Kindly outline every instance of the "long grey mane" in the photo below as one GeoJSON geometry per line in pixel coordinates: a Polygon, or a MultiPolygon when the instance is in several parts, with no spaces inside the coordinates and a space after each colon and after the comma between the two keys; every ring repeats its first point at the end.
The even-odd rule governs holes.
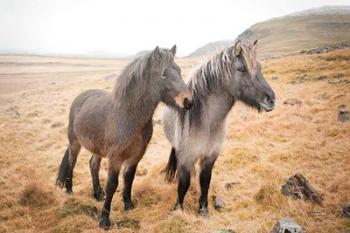
{"type": "MultiPolygon", "coordinates": [[[[234,71],[231,63],[234,62],[232,54],[234,49],[233,46],[226,48],[215,55],[201,66],[194,74],[191,78],[188,84],[189,87],[192,91],[194,105],[190,112],[189,111],[191,124],[196,121],[199,117],[204,103],[205,97],[209,95],[212,89],[220,86],[224,86],[224,83],[229,80],[232,75],[234,71]]],[[[180,116],[181,122],[184,118],[184,116],[180,116]]],[[[181,115],[186,114],[184,113],[180,113],[181,115]]]]}
{"type": "MultiPolygon", "coordinates": [[[[148,59],[151,53],[145,55],[137,58],[127,65],[121,73],[117,79],[114,88],[113,93],[116,99],[120,99],[124,96],[127,95],[129,90],[133,88],[147,88],[150,76],[147,70],[148,63],[148,59]],[[143,84],[145,85],[140,85],[143,84]]],[[[143,93],[143,90],[135,90],[135,95],[136,93],[140,94],[143,93]]],[[[139,99],[138,95],[134,98],[139,99]]]]}
{"type": "Polygon", "coordinates": [[[158,62],[153,62],[153,66],[150,66],[150,60],[153,52],[149,52],[143,55],[136,58],[130,63],[126,66],[117,79],[114,87],[113,94],[116,100],[120,100],[124,97],[127,96],[131,99],[127,100],[131,103],[134,103],[140,100],[143,96],[149,90],[149,86],[152,76],[160,75],[162,71],[168,64],[172,55],[168,50],[164,49],[160,49],[161,57],[158,62]]]}

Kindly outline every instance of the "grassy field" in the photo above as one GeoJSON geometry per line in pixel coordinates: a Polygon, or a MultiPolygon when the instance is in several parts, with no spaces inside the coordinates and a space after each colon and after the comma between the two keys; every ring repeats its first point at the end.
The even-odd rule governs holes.
{"type": "MultiPolygon", "coordinates": [[[[350,122],[342,123],[338,121],[339,108],[350,108],[350,50],[346,49],[318,55],[300,55],[262,61],[265,76],[275,91],[278,105],[274,111],[260,114],[241,104],[235,105],[229,116],[227,137],[221,155],[215,167],[210,194],[220,196],[227,206],[223,211],[216,211],[210,202],[210,218],[197,217],[198,179],[193,177],[192,187],[186,198],[185,211],[170,212],[176,200],[176,183],[166,184],[161,173],[170,151],[170,145],[166,140],[159,124],[155,125],[153,138],[144,157],[139,166],[132,195],[136,205],[136,210],[124,214],[119,187],[112,204],[111,219],[113,226],[110,232],[163,232],[167,233],[206,232],[222,229],[231,229],[241,233],[269,232],[276,221],[283,217],[291,217],[309,232],[344,232],[350,229],[350,220],[339,217],[342,205],[350,201],[350,122]],[[298,172],[303,174],[324,196],[323,206],[300,200],[293,200],[282,195],[280,189],[288,177],[298,172]],[[289,98],[296,98],[302,101],[301,105],[290,106],[282,103],[289,98]],[[230,189],[225,186],[231,182],[235,183],[230,189]]],[[[98,228],[98,217],[102,204],[94,201],[91,194],[92,187],[88,164],[90,153],[84,149],[79,156],[74,176],[74,195],[68,195],[54,185],[58,167],[67,144],[66,138],[69,107],[74,97],[84,90],[98,88],[110,90],[114,86],[115,78],[129,60],[54,58],[27,56],[0,55],[0,66],[0,232],[104,232],[98,228]]],[[[178,59],[184,77],[188,77],[202,60],[178,59]]],[[[101,167],[102,184],[106,179],[106,160],[101,167]]],[[[163,106],[159,105],[154,118],[158,120],[163,106]]]]}

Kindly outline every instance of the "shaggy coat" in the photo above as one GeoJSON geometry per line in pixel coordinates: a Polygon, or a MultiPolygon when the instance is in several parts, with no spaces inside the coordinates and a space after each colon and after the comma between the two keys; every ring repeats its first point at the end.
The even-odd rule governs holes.
{"type": "Polygon", "coordinates": [[[124,165],[124,185],[123,198],[125,210],[133,209],[133,204],[131,200],[131,189],[137,165],[144,154],[153,132],[152,117],[158,103],[162,101],[172,108],[177,109],[189,109],[192,104],[192,96],[181,77],[180,69],[174,60],[176,49],[175,45],[171,50],[158,48],[142,57],[137,58],[128,65],[119,76],[114,89],[112,93],[102,90],[89,90],[79,95],[72,103],[69,118],[68,133],[69,145],[61,163],[57,180],[57,185],[66,187],[67,192],[72,192],[72,185],[73,171],[81,145],[94,154],[89,164],[93,181],[95,199],[101,200],[105,197],[99,182],[98,171],[102,157],[107,157],[109,161],[108,170],[108,177],[106,187],[106,198],[102,212],[100,226],[106,229],[110,227],[109,215],[111,202],[118,183],[118,177],[121,166],[124,165]]]}
{"type": "Polygon", "coordinates": [[[172,145],[172,149],[166,171],[166,180],[172,181],[177,171],[179,181],[177,205],[182,206],[183,198],[187,191],[190,182],[189,177],[194,170],[194,166],[197,161],[200,161],[201,172],[200,177],[201,191],[200,206],[199,210],[201,214],[207,214],[207,196],[211,175],[212,168],[219,154],[221,146],[225,137],[225,120],[230,110],[236,101],[241,101],[261,112],[262,109],[269,111],[273,109],[275,96],[271,88],[262,75],[260,65],[257,61],[256,56],[256,43],[245,45],[238,41],[232,46],[225,49],[203,64],[195,73],[191,78],[188,85],[192,92],[194,103],[194,107],[188,112],[179,111],[169,108],[166,109],[163,116],[163,128],[166,136],[172,145]]]}

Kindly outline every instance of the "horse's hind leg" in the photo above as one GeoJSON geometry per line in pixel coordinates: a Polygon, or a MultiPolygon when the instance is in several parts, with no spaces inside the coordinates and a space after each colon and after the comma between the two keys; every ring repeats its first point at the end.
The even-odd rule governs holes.
{"type": "Polygon", "coordinates": [[[213,156],[202,159],[200,165],[200,178],[199,176],[200,181],[201,193],[199,200],[199,206],[198,213],[203,216],[208,216],[208,192],[210,184],[212,172],[213,167],[217,157],[218,156],[214,155],[213,156]]]}
{"type": "Polygon", "coordinates": [[[76,163],[77,157],[80,150],[81,146],[78,141],[73,142],[69,144],[69,145],[62,160],[59,170],[58,179],[57,177],[56,183],[61,189],[64,185],[66,188],[66,192],[71,193],[72,192],[72,188],[73,182],[72,183],[73,171],[74,167],[76,163]]]}
{"type": "Polygon", "coordinates": [[[98,201],[100,201],[104,200],[104,194],[103,190],[100,185],[99,174],[100,166],[102,158],[103,157],[93,154],[89,162],[90,170],[92,178],[93,188],[93,194],[94,198],[98,201]]]}

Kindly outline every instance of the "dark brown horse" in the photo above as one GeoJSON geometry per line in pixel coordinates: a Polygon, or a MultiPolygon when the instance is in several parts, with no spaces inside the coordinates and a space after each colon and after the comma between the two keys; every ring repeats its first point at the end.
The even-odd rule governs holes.
{"type": "MultiPolygon", "coordinates": [[[[60,166],[57,180],[57,184],[61,187],[65,186],[67,192],[72,192],[72,185],[73,171],[81,145],[94,154],[90,165],[98,167],[101,157],[108,157],[108,177],[105,190],[106,196],[101,215],[100,227],[107,229],[111,226],[109,218],[111,202],[118,184],[118,176],[122,165],[124,164],[124,185],[123,198],[125,210],[133,209],[131,198],[131,188],[138,163],[144,154],[153,132],[152,117],[159,102],[163,102],[174,109],[190,109],[192,105],[192,97],[191,93],[181,77],[179,66],[175,63],[174,58],[176,51],[176,46],[169,50],[157,48],[151,52],[134,60],[123,70],[118,79],[112,93],[101,90],[89,90],[79,95],[73,102],[70,110],[68,132],[69,144],[60,166]]],[[[104,195],[97,174],[93,180],[95,197],[100,198],[104,195]]]]}

